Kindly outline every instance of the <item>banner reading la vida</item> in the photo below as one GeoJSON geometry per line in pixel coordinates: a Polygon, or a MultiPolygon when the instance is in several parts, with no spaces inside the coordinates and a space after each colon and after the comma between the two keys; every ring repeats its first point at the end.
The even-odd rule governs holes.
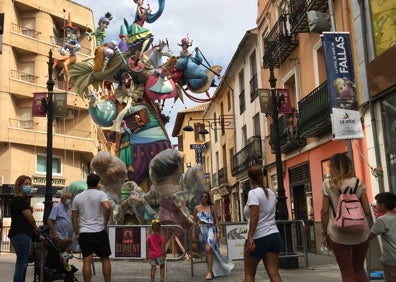
{"type": "Polygon", "coordinates": [[[333,139],[348,139],[363,138],[363,134],[358,105],[353,65],[351,53],[350,40],[349,32],[323,32],[321,36],[325,59],[329,96],[329,101],[331,108],[331,115],[333,139]]]}

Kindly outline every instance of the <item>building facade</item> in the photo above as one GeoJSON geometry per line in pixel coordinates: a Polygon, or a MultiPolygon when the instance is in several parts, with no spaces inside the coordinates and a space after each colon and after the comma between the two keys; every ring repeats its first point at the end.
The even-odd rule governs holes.
{"type": "MultiPolygon", "coordinates": [[[[395,43],[396,33],[389,14],[395,13],[396,4],[391,1],[382,2],[367,0],[306,1],[298,0],[282,0],[272,1],[258,0],[257,28],[246,32],[225,73],[212,101],[198,119],[207,119],[207,127],[221,115],[233,114],[234,130],[219,137],[216,130],[209,131],[208,151],[204,151],[205,171],[209,173],[211,187],[217,201],[217,208],[223,211],[222,220],[228,219],[227,203],[223,200],[229,197],[231,221],[243,221],[242,209],[248,188],[247,169],[254,164],[263,164],[267,170],[269,187],[278,193],[280,188],[286,193],[287,218],[305,222],[309,251],[317,251],[321,244],[321,223],[320,212],[322,200],[321,186],[329,171],[329,159],[336,153],[347,153],[354,162],[356,176],[366,183],[369,201],[374,203],[374,196],[380,191],[396,191],[395,148],[396,116],[395,43]],[[334,140],[331,117],[332,111],[329,101],[329,85],[322,36],[323,32],[334,32],[349,33],[352,63],[356,80],[357,110],[361,118],[363,138],[334,140]],[[288,107],[278,115],[278,128],[273,127],[273,111],[262,93],[269,93],[272,87],[282,98],[282,103],[286,98],[288,107]],[[278,169],[274,152],[278,144],[281,152],[281,167],[283,187],[278,186],[278,169]],[[224,182],[219,179],[224,175],[224,182]]],[[[174,132],[175,136],[184,137],[179,132],[174,132]]]]}
{"type": "Polygon", "coordinates": [[[42,1],[28,0],[5,0],[0,2],[0,10],[4,15],[4,28],[2,36],[2,53],[0,57],[0,75],[2,79],[0,86],[0,102],[2,109],[0,113],[0,196],[2,200],[1,206],[4,210],[4,216],[8,216],[7,202],[13,193],[13,185],[16,178],[20,175],[24,174],[32,177],[33,194],[32,205],[43,201],[46,183],[47,127],[47,118],[34,116],[32,112],[33,103],[41,103],[33,100],[34,93],[43,93],[45,97],[48,92],[47,85],[49,70],[53,68],[54,92],[54,98],[58,97],[58,93],[67,93],[66,115],[59,117],[55,116],[52,126],[53,137],[52,154],[53,194],[55,195],[72,181],[84,179],[89,170],[90,159],[101,149],[98,140],[97,129],[88,112],[87,103],[75,93],[73,88],[67,90],[64,73],[57,67],[49,66],[49,54],[50,50],[55,61],[69,57],[60,55],[59,50],[64,45],[65,26],[70,23],[75,27],[77,39],[82,49],[75,53],[79,61],[94,55],[94,43],[88,40],[85,32],[93,30],[94,24],[92,10],[67,0],[42,1]]]}

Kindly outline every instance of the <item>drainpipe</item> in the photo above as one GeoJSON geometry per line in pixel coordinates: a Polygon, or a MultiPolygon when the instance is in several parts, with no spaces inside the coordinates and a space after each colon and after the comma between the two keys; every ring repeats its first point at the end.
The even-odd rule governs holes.
{"type": "Polygon", "coordinates": [[[329,13],[330,17],[331,27],[331,31],[335,32],[336,30],[336,24],[334,11],[333,2],[335,0],[328,0],[329,13]]]}
{"type": "MultiPolygon", "coordinates": [[[[383,174],[379,144],[377,126],[375,110],[372,99],[370,94],[368,93],[369,108],[370,112],[373,138],[373,143],[376,161],[376,168],[373,174],[377,177],[379,189],[379,192],[385,192],[384,185],[383,174]]],[[[367,21],[365,10],[366,10],[365,4],[365,0],[358,0],[360,8],[361,21],[364,57],[364,66],[367,71],[368,58],[367,41],[367,37],[366,35],[368,31],[366,27],[367,21]]],[[[368,76],[366,71],[366,80],[368,84],[368,76]]]]}

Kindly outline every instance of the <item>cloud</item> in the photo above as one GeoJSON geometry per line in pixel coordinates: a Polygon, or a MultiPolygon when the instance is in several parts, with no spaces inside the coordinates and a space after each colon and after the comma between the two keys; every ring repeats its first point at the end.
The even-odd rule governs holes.
{"type": "MultiPolygon", "coordinates": [[[[211,66],[215,64],[223,66],[224,71],[237,48],[246,31],[256,26],[257,8],[257,1],[215,0],[166,0],[164,11],[160,18],[152,24],[146,23],[144,26],[154,32],[154,44],[160,39],[168,38],[169,46],[171,51],[176,55],[181,50],[178,44],[182,38],[189,34],[193,40],[193,44],[192,48],[198,47],[211,66]]],[[[113,19],[108,27],[106,41],[113,40],[119,41],[118,35],[120,28],[123,23],[124,17],[131,24],[135,16],[136,4],[131,0],[118,0],[114,1],[96,0],[75,0],[73,1],[90,8],[94,14],[94,26],[97,26],[99,18],[109,12],[113,15],[113,19]]],[[[175,104],[172,99],[168,99],[165,104],[164,114],[169,115],[171,119],[167,127],[170,136],[173,128],[174,118],[179,110],[196,104],[186,98],[184,106],[179,100],[175,104]]],[[[144,5],[149,4],[154,13],[158,8],[158,4],[157,0],[145,0],[144,5]]],[[[172,143],[178,142],[173,139],[172,143]]]]}

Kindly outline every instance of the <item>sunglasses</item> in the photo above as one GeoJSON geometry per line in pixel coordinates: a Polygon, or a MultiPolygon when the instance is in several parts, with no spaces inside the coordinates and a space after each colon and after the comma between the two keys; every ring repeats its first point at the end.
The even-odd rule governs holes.
{"type": "Polygon", "coordinates": [[[201,198],[208,198],[208,196],[206,195],[202,195],[201,198]]]}

